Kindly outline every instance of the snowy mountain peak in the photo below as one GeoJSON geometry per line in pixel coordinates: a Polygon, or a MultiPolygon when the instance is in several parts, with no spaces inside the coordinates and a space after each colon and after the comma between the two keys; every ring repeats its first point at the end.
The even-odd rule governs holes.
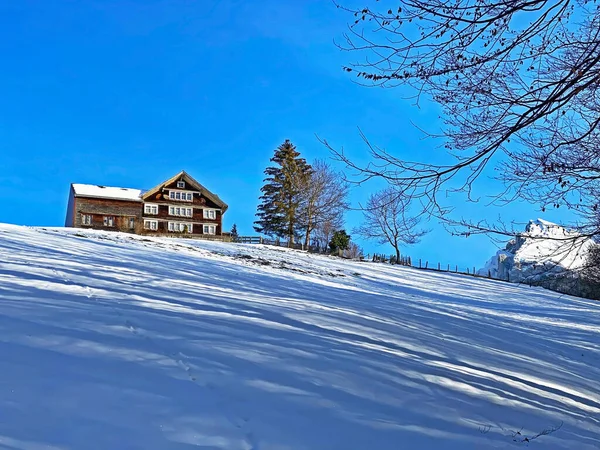
{"type": "Polygon", "coordinates": [[[567,236],[572,236],[574,232],[558,224],[538,218],[537,220],[530,220],[525,229],[525,235],[529,237],[561,238],[567,236]]]}
{"type": "Polygon", "coordinates": [[[504,249],[497,252],[478,273],[485,276],[489,275],[495,278],[507,279],[518,282],[523,281],[540,281],[543,277],[553,276],[569,270],[576,270],[582,267],[585,263],[591,247],[595,245],[591,239],[581,236],[578,232],[542,219],[529,220],[524,233],[519,234],[513,239],[509,241],[504,249]]]}

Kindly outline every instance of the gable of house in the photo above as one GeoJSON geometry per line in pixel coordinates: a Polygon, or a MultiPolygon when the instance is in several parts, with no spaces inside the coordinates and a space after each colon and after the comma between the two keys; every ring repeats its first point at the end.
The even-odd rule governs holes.
{"type": "Polygon", "coordinates": [[[215,208],[221,209],[223,213],[227,210],[228,205],[220,199],[217,195],[213,193],[184,171],[182,171],[171,178],[157,185],[151,189],[143,193],[141,197],[145,203],[157,200],[168,200],[170,191],[182,191],[194,193],[206,202],[207,206],[215,208]],[[182,187],[178,183],[183,183],[182,187]]]}

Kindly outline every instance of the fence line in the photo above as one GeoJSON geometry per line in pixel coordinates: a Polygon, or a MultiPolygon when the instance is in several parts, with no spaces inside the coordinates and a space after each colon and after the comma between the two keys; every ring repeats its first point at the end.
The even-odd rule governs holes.
{"type": "MultiPolygon", "coordinates": [[[[511,282],[507,273],[507,278],[497,278],[492,276],[490,271],[486,274],[481,275],[477,273],[475,266],[472,267],[472,272],[468,266],[465,271],[459,271],[459,266],[455,264],[454,271],[451,270],[451,265],[448,263],[444,269],[439,261],[436,266],[429,267],[429,261],[419,258],[418,264],[413,264],[413,260],[411,256],[400,255],[400,260],[396,261],[396,255],[372,254],[368,254],[366,257],[362,256],[359,260],[384,263],[388,263],[392,265],[398,265],[410,267],[417,269],[433,271],[443,273],[453,273],[472,276],[478,278],[493,279],[499,281],[511,282]]],[[[327,253],[328,248],[320,248],[316,246],[310,246],[306,247],[303,243],[295,243],[291,244],[286,241],[266,239],[261,236],[239,236],[231,241],[239,243],[252,244],[260,244],[304,250],[315,253],[327,253]]]]}
{"type": "Polygon", "coordinates": [[[295,249],[300,250],[305,250],[309,252],[316,253],[324,253],[326,249],[317,247],[313,245],[305,246],[304,243],[291,243],[277,239],[273,240],[264,238],[261,236],[238,236],[233,242],[248,244],[261,244],[295,249]]]}
{"type": "Polygon", "coordinates": [[[418,259],[418,263],[413,264],[411,256],[403,256],[402,254],[397,262],[395,255],[373,254],[373,257],[369,253],[365,259],[373,262],[388,263],[392,265],[399,265],[411,267],[416,269],[434,271],[444,273],[454,273],[471,276],[479,278],[494,279],[492,280],[510,282],[510,278],[507,272],[506,278],[501,278],[493,277],[489,269],[487,274],[478,274],[474,265],[472,268],[472,272],[468,266],[464,271],[459,271],[458,265],[455,265],[454,270],[451,270],[451,265],[448,263],[444,269],[439,261],[436,266],[429,267],[429,261],[427,260],[418,259]]]}

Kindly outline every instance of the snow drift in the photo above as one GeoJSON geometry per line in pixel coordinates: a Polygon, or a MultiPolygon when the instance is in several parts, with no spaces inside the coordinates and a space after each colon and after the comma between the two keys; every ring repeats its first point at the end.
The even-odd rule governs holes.
{"type": "Polygon", "coordinates": [[[56,229],[35,229],[0,224],[0,449],[248,449],[469,449],[510,448],[525,445],[546,449],[597,449],[600,432],[600,304],[503,282],[387,265],[353,262],[276,248],[173,239],[147,238],[117,233],[56,229]]]}

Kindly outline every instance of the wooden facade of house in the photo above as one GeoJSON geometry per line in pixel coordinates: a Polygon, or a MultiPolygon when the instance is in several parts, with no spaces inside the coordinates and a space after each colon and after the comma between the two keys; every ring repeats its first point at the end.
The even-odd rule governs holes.
{"type": "Polygon", "coordinates": [[[68,204],[65,226],[72,227],[127,231],[143,234],[173,235],[184,234],[195,236],[218,236],[222,234],[222,218],[228,206],[216,195],[211,192],[184,171],[147,191],[131,189],[89,185],[72,184],[68,204]]]}

